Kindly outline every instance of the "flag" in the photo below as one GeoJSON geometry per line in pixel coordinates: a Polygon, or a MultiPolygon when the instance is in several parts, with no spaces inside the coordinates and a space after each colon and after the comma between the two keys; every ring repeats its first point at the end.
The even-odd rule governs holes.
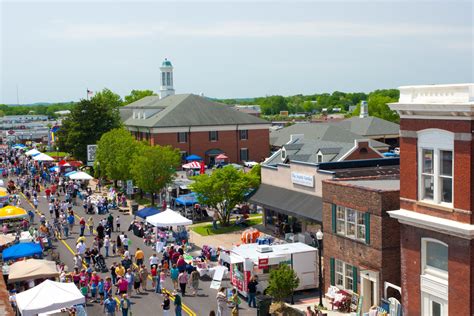
{"type": "Polygon", "coordinates": [[[93,91],[92,91],[88,89],[87,90],[87,96],[92,96],[93,95],[93,91]]]}

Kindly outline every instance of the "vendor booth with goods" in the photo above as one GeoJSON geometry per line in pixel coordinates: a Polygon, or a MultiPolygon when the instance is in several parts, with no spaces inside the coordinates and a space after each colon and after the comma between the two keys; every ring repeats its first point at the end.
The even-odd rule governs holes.
{"type": "Polygon", "coordinates": [[[9,205],[4,207],[0,208],[0,225],[3,227],[5,224],[9,232],[16,231],[21,228],[23,220],[28,220],[29,216],[27,211],[21,208],[9,205]]]}

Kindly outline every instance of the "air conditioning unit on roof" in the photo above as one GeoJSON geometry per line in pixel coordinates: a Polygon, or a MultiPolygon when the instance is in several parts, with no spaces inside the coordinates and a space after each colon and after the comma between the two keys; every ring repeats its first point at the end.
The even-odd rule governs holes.
{"type": "Polygon", "coordinates": [[[272,252],[273,250],[271,246],[267,245],[258,245],[256,249],[257,252],[263,253],[272,252]]]}

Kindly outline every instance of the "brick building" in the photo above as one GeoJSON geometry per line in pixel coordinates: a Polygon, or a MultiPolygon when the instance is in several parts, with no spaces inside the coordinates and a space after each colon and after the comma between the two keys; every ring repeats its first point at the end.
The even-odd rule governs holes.
{"type": "Polygon", "coordinates": [[[389,106],[400,114],[400,150],[400,209],[388,213],[400,222],[401,270],[402,303],[404,315],[429,315],[435,316],[456,315],[474,315],[474,216],[473,212],[474,200],[474,146],[472,135],[474,128],[474,84],[461,84],[457,85],[433,85],[400,87],[400,101],[389,106]]]}
{"type": "Polygon", "coordinates": [[[207,164],[214,164],[216,155],[224,153],[229,157],[230,162],[255,161],[262,161],[269,153],[269,132],[270,122],[236,110],[231,106],[210,101],[206,98],[191,94],[180,94],[176,95],[170,95],[162,99],[157,96],[149,96],[121,108],[121,114],[125,127],[139,140],[147,140],[153,145],[170,145],[180,150],[183,157],[193,154],[203,157],[207,164]]]}
{"type": "Polygon", "coordinates": [[[367,177],[365,178],[355,178],[324,180],[322,184],[323,208],[324,248],[324,269],[326,289],[330,286],[335,286],[350,293],[357,293],[363,297],[362,304],[362,311],[367,312],[371,306],[379,305],[380,299],[394,296],[399,299],[400,267],[399,225],[395,219],[390,218],[387,211],[399,209],[399,177],[367,177]]]}

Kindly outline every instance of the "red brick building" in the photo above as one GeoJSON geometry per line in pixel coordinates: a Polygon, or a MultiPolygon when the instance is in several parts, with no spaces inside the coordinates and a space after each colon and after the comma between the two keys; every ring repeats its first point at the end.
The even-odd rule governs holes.
{"type": "Polygon", "coordinates": [[[324,253],[324,273],[326,289],[333,286],[350,293],[356,293],[363,297],[362,302],[362,312],[368,312],[371,306],[378,306],[381,299],[392,297],[400,299],[399,287],[400,283],[400,259],[399,226],[397,220],[390,218],[388,211],[399,209],[399,187],[400,183],[398,177],[370,177],[368,178],[357,178],[324,180],[322,185],[323,207],[324,253]]]}
{"type": "Polygon", "coordinates": [[[428,315],[437,316],[474,314],[474,216],[472,211],[474,206],[474,146],[472,135],[474,128],[474,84],[459,84],[400,87],[400,101],[389,106],[401,116],[400,127],[400,209],[389,213],[392,218],[398,219],[400,226],[402,303],[404,315],[428,315]]]}
{"type": "Polygon", "coordinates": [[[269,155],[269,132],[270,122],[236,110],[231,106],[213,102],[203,97],[191,94],[183,94],[179,95],[172,95],[162,99],[157,96],[149,96],[121,108],[121,115],[127,129],[139,140],[147,140],[153,145],[170,145],[180,150],[183,157],[194,154],[204,158],[207,164],[213,164],[216,156],[224,152],[229,158],[230,162],[255,161],[259,162],[269,155]]]}

